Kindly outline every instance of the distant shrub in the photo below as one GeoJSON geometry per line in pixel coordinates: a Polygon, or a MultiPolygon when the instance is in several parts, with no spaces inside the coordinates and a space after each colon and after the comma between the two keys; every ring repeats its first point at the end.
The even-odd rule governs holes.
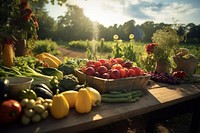
{"type": "MultiPolygon", "coordinates": [[[[96,43],[95,44],[91,41],[86,41],[81,40],[77,41],[73,41],[69,42],[67,46],[65,46],[71,49],[74,49],[79,50],[86,51],[88,47],[93,47],[93,45],[96,45],[98,52],[100,51],[100,41],[99,41],[96,43]]],[[[112,43],[114,42],[104,42],[103,48],[102,52],[111,52],[112,43]]]]}
{"type": "Polygon", "coordinates": [[[85,51],[87,49],[87,45],[88,41],[84,41],[80,40],[81,41],[73,41],[69,42],[67,47],[70,47],[68,48],[73,49],[85,51]]]}
{"type": "Polygon", "coordinates": [[[57,54],[58,53],[57,49],[58,47],[57,43],[51,40],[39,40],[35,42],[35,46],[33,50],[34,55],[44,52],[52,53],[53,54],[57,54]]]}

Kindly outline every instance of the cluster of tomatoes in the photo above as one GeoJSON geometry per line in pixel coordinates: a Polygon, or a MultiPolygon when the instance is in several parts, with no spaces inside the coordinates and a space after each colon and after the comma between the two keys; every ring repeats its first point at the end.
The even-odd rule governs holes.
{"type": "Polygon", "coordinates": [[[116,79],[129,77],[142,76],[145,74],[144,70],[143,70],[140,68],[132,65],[134,64],[130,61],[125,61],[121,58],[111,58],[109,59],[100,59],[96,61],[92,60],[90,60],[85,64],[87,65],[81,68],[81,69],[83,73],[87,75],[92,76],[100,77],[106,79],[116,79]]]}

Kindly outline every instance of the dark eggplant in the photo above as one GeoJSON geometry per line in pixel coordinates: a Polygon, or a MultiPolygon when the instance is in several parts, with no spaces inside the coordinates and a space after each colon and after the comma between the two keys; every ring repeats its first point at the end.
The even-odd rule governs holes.
{"type": "Polygon", "coordinates": [[[42,84],[37,84],[33,86],[36,87],[41,87],[48,91],[49,93],[53,94],[52,90],[45,84],[41,83],[42,84]]]}
{"type": "Polygon", "coordinates": [[[8,90],[9,80],[5,78],[6,79],[0,79],[0,100],[3,100],[7,98],[8,94],[8,90]]]}
{"type": "Polygon", "coordinates": [[[36,87],[36,86],[31,89],[34,90],[38,97],[41,97],[45,99],[52,99],[53,98],[53,94],[46,90],[45,88],[41,87],[36,87]]]}

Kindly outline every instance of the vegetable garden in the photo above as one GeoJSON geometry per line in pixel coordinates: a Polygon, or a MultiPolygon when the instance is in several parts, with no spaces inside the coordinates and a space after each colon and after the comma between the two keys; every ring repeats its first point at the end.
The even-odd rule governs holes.
{"type": "MultiPolygon", "coordinates": [[[[90,87],[89,88],[87,82],[81,84],[75,72],[78,70],[82,71],[85,75],[97,77],[105,79],[115,79],[144,76],[147,74],[151,74],[151,80],[158,82],[162,82],[170,84],[178,84],[186,82],[199,82],[199,80],[185,75],[181,76],[177,74],[170,74],[160,73],[161,76],[168,81],[160,79],[156,79],[156,73],[152,74],[154,68],[148,64],[145,64],[144,58],[148,56],[145,50],[147,46],[146,43],[136,42],[132,39],[128,42],[123,42],[117,39],[112,42],[107,42],[103,40],[98,42],[90,41],[74,41],[70,42],[66,45],[59,45],[56,43],[49,40],[43,41],[38,41],[38,48],[36,44],[35,52],[33,57],[29,56],[15,57],[11,66],[7,66],[1,62],[0,73],[1,77],[4,78],[1,82],[5,84],[1,91],[1,102],[7,101],[10,99],[14,99],[19,102],[20,108],[25,108],[24,111],[18,110],[18,114],[22,113],[21,122],[23,125],[27,125],[46,119],[50,114],[57,119],[61,119],[68,115],[70,108],[75,108],[80,113],[88,113],[92,110],[92,106],[100,106],[100,102],[111,103],[137,102],[145,94],[139,90],[110,90],[106,91],[102,94],[98,92],[98,88],[90,87]],[[29,91],[27,90],[22,90],[17,98],[13,98],[9,93],[9,86],[2,82],[5,78],[10,76],[15,77],[30,77],[34,79],[31,89],[33,97],[23,93],[29,93],[24,91],[29,91]],[[74,50],[78,48],[85,52],[87,58],[65,57],[63,61],[62,61],[54,55],[63,54],[56,50],[58,46],[74,50]],[[86,101],[83,104],[81,98],[87,98],[91,99],[92,103],[86,101]],[[65,107],[67,110],[63,108],[63,112],[55,111],[58,107],[60,108],[65,107]],[[55,103],[59,100],[63,99],[63,103],[55,103]],[[80,97],[79,102],[75,102],[78,97],[80,97]],[[39,48],[43,46],[43,50],[39,48]],[[122,51],[126,49],[126,53],[122,51]],[[86,104],[88,106],[81,106],[86,104]]],[[[193,46],[181,45],[181,47],[188,48],[188,51],[192,51],[195,56],[199,58],[198,47],[193,46]]],[[[199,66],[197,66],[195,73],[199,75],[199,66]]],[[[16,120],[20,115],[16,116],[16,120]]],[[[9,123],[7,119],[5,123],[9,123]]],[[[3,117],[1,117],[3,122],[3,117]]]]}
{"type": "Polygon", "coordinates": [[[134,34],[129,35],[129,41],[122,41],[117,34],[113,34],[113,41],[106,41],[103,37],[99,40],[84,40],[65,42],[55,42],[51,40],[36,40],[37,36],[38,24],[26,2],[22,1],[19,6],[20,12],[25,11],[29,14],[23,18],[27,22],[32,22],[31,28],[34,32],[30,32],[20,33],[27,39],[31,37],[28,41],[28,45],[24,45],[25,51],[22,56],[16,53],[17,49],[16,38],[12,35],[5,37],[1,43],[0,74],[0,124],[8,126],[14,124],[19,120],[23,126],[29,126],[35,123],[42,121],[51,117],[57,120],[66,118],[71,110],[83,115],[92,112],[93,108],[98,108],[102,103],[109,104],[133,104],[141,100],[147,93],[143,90],[147,88],[151,82],[174,85],[199,83],[200,65],[200,60],[199,45],[184,44],[184,37],[178,35],[177,31],[170,26],[158,29],[152,36],[152,42],[140,42],[135,40],[134,34]],[[33,79],[30,87],[24,88],[22,85],[27,83],[15,84],[18,89],[11,89],[11,84],[7,77],[16,77],[18,78],[29,77],[33,79]],[[61,60],[59,57],[64,53],[58,52],[58,47],[65,48],[74,51],[84,52],[87,58],[81,58],[64,56],[61,60]]]}

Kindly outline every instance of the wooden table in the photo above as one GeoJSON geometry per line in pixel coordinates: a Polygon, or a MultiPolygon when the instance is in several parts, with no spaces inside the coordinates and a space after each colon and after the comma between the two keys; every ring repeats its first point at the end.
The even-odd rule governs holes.
{"type": "Polygon", "coordinates": [[[180,103],[194,99],[200,98],[200,84],[187,84],[175,85],[161,84],[159,85],[157,84],[148,88],[146,95],[141,98],[138,102],[134,103],[129,103],[109,104],[103,103],[98,107],[93,107],[91,112],[86,114],[78,114],[75,110],[71,110],[68,116],[60,120],[56,120],[50,117],[46,120],[40,121],[42,122],[32,124],[28,126],[24,126],[17,124],[9,126],[1,127],[0,130],[1,133],[8,133],[12,132],[17,133],[28,132],[32,133],[43,132],[55,132],[64,133],[68,132],[70,133],[83,131],[105,125],[122,120],[136,116],[148,113],[174,105],[180,103]]]}

